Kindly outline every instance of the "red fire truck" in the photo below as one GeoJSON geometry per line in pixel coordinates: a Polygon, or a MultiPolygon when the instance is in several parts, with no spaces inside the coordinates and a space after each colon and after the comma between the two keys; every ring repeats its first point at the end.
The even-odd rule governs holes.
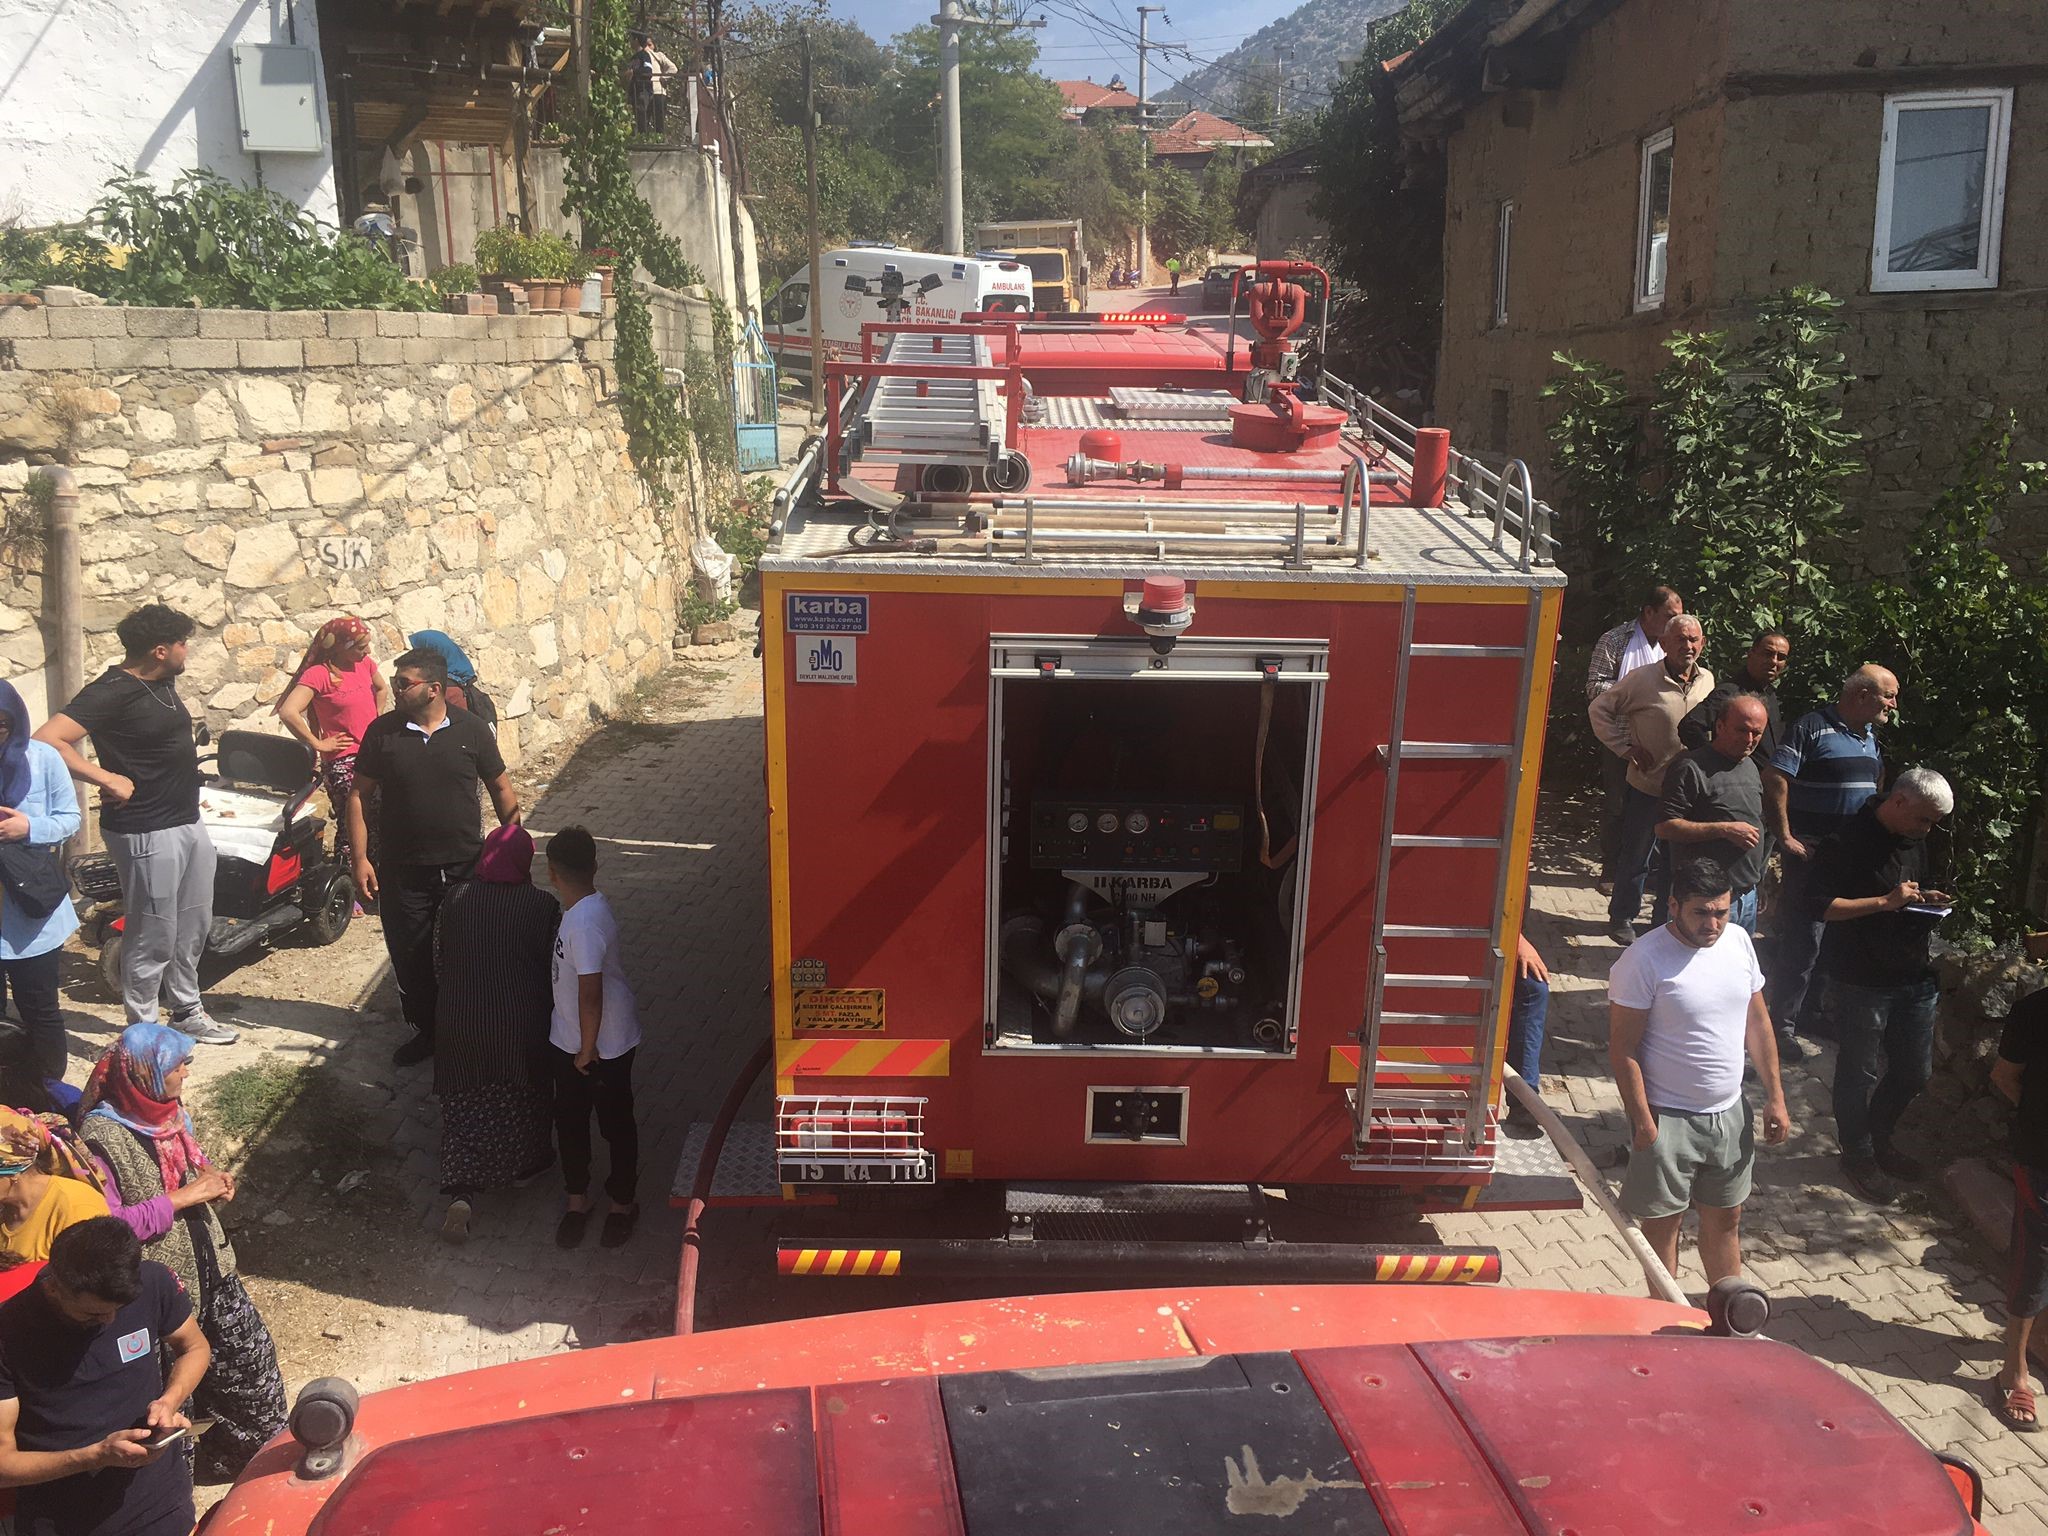
{"type": "MultiPolygon", "coordinates": [[[[861,360],[834,364],[819,500],[791,505],[761,567],[772,892],[776,1179],[792,1197],[859,1187],[871,1212],[908,1187],[959,1180],[1007,1189],[1005,1238],[1045,1216],[1121,1209],[1116,1191],[1210,1188],[1219,1215],[1260,1224],[1254,1191],[1406,1191],[1440,1207],[1475,1204],[1494,1173],[1504,1043],[1563,577],[1525,468],[1489,469],[1315,370],[1299,341],[1320,269],[1267,262],[1248,296],[1255,338],[1155,314],[866,327],[861,360]]],[[[868,1240],[790,1238],[785,1272],[957,1265],[963,1251],[892,1239],[879,1212],[868,1240]]]]}

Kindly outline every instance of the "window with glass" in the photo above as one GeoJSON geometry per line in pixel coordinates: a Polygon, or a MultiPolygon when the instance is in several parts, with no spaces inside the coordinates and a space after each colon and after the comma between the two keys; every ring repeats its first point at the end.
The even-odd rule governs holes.
{"type": "Polygon", "coordinates": [[[1636,247],[1635,308],[1640,311],[1661,307],[1665,298],[1668,264],[1668,247],[1671,216],[1674,133],[1668,129],[1644,141],[1641,148],[1638,235],[1636,247]]]}
{"type": "Polygon", "coordinates": [[[784,285],[768,300],[763,309],[763,318],[770,326],[787,326],[802,324],[808,311],[809,287],[808,282],[792,282],[784,285]]]}
{"type": "Polygon", "coordinates": [[[1497,219],[1494,284],[1491,324],[1496,327],[1507,324],[1511,245],[1516,206],[1514,200],[1500,202],[1497,219]]]}
{"type": "Polygon", "coordinates": [[[1913,93],[1890,96],[1885,101],[1876,210],[1872,287],[1876,291],[1996,288],[2012,98],[2010,89],[1913,93]]]}

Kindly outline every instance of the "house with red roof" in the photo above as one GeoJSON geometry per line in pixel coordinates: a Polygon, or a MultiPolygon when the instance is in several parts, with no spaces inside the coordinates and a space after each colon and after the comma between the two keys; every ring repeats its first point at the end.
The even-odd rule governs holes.
{"type": "Polygon", "coordinates": [[[1071,122],[1079,124],[1091,110],[1135,122],[1139,105],[1137,97],[1128,91],[1120,77],[1114,76],[1107,85],[1100,85],[1090,80],[1052,82],[1062,95],[1064,116],[1071,122]]]}
{"type": "Polygon", "coordinates": [[[1153,159],[1199,175],[1213,157],[1220,150],[1271,149],[1273,141],[1258,131],[1240,126],[1209,112],[1194,109],[1152,136],[1150,146],[1153,159]]]}

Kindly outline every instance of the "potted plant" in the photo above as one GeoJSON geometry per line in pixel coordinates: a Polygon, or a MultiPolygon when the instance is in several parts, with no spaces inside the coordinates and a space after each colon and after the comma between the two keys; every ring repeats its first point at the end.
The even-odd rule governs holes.
{"type": "Polygon", "coordinates": [[[612,299],[614,278],[618,256],[616,250],[608,246],[599,246],[588,253],[594,270],[602,279],[602,295],[607,300],[612,299]]]}

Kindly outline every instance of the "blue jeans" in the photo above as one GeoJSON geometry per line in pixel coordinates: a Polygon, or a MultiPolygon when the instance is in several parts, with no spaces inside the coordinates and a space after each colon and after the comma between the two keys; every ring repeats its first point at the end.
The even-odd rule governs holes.
{"type": "Polygon", "coordinates": [[[1783,877],[1774,907],[1772,930],[1774,946],[1767,973],[1766,1002],[1775,1026],[1781,1031],[1801,1027],[1811,976],[1820,949],[1825,923],[1806,916],[1811,895],[1811,862],[1785,853],[1783,860],[1783,877]]]}
{"type": "Polygon", "coordinates": [[[1836,1034],[1839,1056],[1833,1087],[1833,1111],[1844,1156],[1866,1157],[1889,1142],[1900,1118],[1931,1077],[1933,1040],[1939,991],[1937,979],[1931,975],[1910,984],[1875,988],[1858,986],[1830,978],[1825,985],[1823,1005],[1836,1034]]]}
{"type": "Polygon", "coordinates": [[[1758,897],[1755,889],[1733,895],[1729,922],[1741,928],[1754,939],[1756,935],[1758,922],[1758,897]]]}
{"type": "Polygon", "coordinates": [[[1516,978],[1513,991],[1507,1044],[1506,1063],[1533,1088],[1539,1087],[1541,1054],[1545,1038],[1549,992],[1548,983],[1536,978],[1516,978]]]}
{"type": "Polygon", "coordinates": [[[1645,793],[1630,784],[1627,789],[1612,876],[1615,888],[1609,904],[1609,925],[1632,925],[1639,919],[1645,889],[1653,883],[1653,862],[1655,866],[1655,912],[1661,915],[1669,889],[1668,862],[1659,857],[1658,841],[1654,833],[1662,798],[1645,793]]]}

